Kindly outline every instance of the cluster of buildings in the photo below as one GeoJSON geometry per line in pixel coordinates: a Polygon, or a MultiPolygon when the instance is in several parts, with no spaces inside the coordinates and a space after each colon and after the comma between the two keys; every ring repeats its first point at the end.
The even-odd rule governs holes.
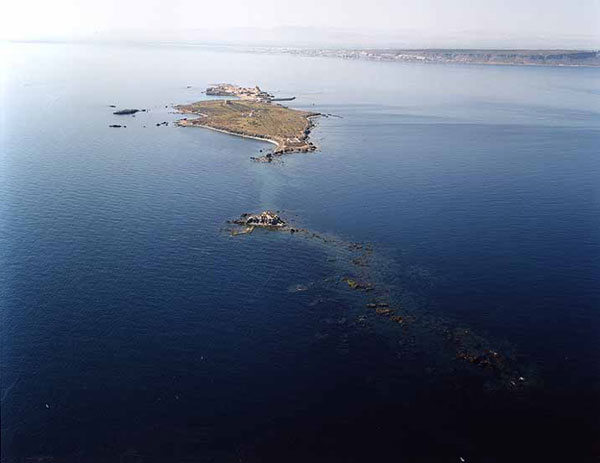
{"type": "Polygon", "coordinates": [[[259,86],[245,88],[232,84],[223,83],[219,84],[213,85],[206,89],[206,95],[215,96],[229,96],[236,97],[240,99],[261,102],[270,102],[274,99],[273,95],[261,90],[259,86]]]}

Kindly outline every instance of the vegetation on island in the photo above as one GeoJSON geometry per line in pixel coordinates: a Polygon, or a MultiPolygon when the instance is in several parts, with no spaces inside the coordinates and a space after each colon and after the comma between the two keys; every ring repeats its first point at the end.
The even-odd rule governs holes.
{"type": "Polygon", "coordinates": [[[262,96],[265,92],[261,92],[260,97],[252,98],[245,94],[243,99],[231,99],[208,100],[185,105],[179,105],[174,108],[182,113],[197,116],[193,118],[185,118],[179,121],[178,125],[187,127],[194,126],[210,128],[237,135],[260,139],[274,143],[277,148],[272,152],[256,160],[270,161],[272,156],[295,152],[310,152],[317,148],[308,139],[313,123],[311,118],[320,114],[313,112],[296,110],[266,101],[262,96]]]}

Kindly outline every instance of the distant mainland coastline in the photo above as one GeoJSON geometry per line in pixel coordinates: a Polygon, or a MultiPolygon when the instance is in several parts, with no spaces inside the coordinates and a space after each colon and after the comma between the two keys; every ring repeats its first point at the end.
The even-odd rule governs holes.
{"type": "Polygon", "coordinates": [[[284,53],[304,56],[337,58],[406,63],[501,65],[538,66],[577,66],[600,67],[600,50],[527,50],[483,49],[399,49],[393,48],[375,49],[311,48],[277,47],[265,47],[253,49],[258,52],[273,53],[284,53]]]}

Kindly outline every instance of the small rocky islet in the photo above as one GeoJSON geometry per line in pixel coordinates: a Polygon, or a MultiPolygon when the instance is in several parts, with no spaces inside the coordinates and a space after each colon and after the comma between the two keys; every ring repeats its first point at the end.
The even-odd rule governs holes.
{"type": "Polygon", "coordinates": [[[288,224],[275,212],[267,210],[257,214],[246,213],[242,214],[239,218],[229,221],[229,223],[238,226],[231,229],[230,232],[232,236],[250,233],[256,228],[274,229],[283,230],[289,230],[288,224]]]}

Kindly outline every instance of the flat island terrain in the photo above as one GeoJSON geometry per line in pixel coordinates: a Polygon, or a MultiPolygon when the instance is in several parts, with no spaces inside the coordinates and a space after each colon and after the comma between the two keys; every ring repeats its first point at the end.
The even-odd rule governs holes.
{"type": "Polygon", "coordinates": [[[312,118],[319,115],[319,113],[291,109],[280,105],[271,103],[273,97],[257,88],[246,89],[228,84],[221,84],[220,86],[210,88],[205,92],[209,95],[216,95],[219,89],[227,85],[227,96],[241,97],[233,100],[225,99],[200,101],[196,103],[174,106],[180,113],[198,116],[194,118],[185,118],[177,122],[179,126],[188,127],[202,127],[217,130],[236,135],[268,141],[276,145],[276,149],[271,153],[259,158],[253,158],[260,161],[271,161],[273,156],[294,152],[307,152],[314,151],[317,147],[307,139],[313,126],[312,118]],[[256,97],[252,97],[250,91],[255,91],[256,97]],[[237,92],[230,89],[239,89],[239,96],[237,92]]]}

